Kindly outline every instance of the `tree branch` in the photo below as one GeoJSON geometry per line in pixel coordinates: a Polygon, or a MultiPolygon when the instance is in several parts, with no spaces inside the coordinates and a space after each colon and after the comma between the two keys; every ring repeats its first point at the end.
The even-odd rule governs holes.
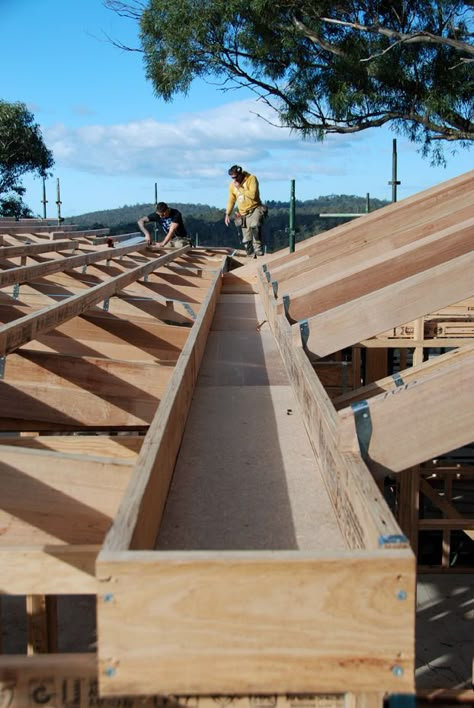
{"type": "Polygon", "coordinates": [[[379,25],[364,25],[354,22],[345,21],[327,17],[320,17],[321,20],[328,23],[349,27],[361,31],[380,34],[396,40],[399,42],[407,44],[412,43],[425,43],[450,46],[458,51],[462,51],[474,55],[474,46],[465,42],[434,34],[426,31],[422,31],[410,34],[406,34],[395,30],[388,29],[379,25]]]}

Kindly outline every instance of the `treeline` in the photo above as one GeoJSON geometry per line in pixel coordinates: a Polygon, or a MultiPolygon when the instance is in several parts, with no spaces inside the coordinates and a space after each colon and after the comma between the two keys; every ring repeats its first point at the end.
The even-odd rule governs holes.
{"type": "MultiPolygon", "coordinates": [[[[349,214],[366,212],[368,206],[371,212],[386,205],[387,201],[372,198],[369,206],[365,198],[352,195],[328,195],[305,201],[295,200],[295,241],[301,241],[344,222],[344,217],[323,217],[319,215],[326,213],[349,214]]],[[[207,246],[227,246],[236,248],[240,247],[240,236],[235,226],[225,227],[223,209],[201,204],[189,204],[173,203],[172,206],[180,210],[183,215],[188,232],[196,245],[207,246]]],[[[138,231],[137,221],[140,217],[153,211],[154,204],[144,204],[126,205],[116,209],[92,212],[65,219],[65,223],[74,223],[79,229],[110,228],[112,235],[138,231]]],[[[263,228],[264,239],[268,251],[273,252],[288,245],[290,202],[266,201],[269,212],[263,228]]]]}

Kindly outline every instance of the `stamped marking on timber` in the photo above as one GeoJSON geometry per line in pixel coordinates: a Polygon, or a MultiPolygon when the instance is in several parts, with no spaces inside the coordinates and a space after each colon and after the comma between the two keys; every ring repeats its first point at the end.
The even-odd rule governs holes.
{"type": "Polygon", "coordinates": [[[0,682],[0,708],[17,708],[40,706],[63,708],[134,708],[140,706],[153,706],[157,708],[224,708],[228,706],[235,708],[344,708],[344,695],[322,694],[249,695],[245,696],[226,695],[204,696],[182,695],[156,696],[132,696],[100,697],[98,678],[58,676],[32,679],[27,683],[0,682]]]}

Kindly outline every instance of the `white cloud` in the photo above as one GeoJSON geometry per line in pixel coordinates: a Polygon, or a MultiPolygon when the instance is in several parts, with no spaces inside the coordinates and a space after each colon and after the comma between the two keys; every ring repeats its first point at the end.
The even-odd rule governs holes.
{"type": "Polygon", "coordinates": [[[206,195],[222,189],[227,180],[227,169],[232,164],[237,163],[254,172],[268,185],[266,192],[275,192],[277,184],[284,185],[281,196],[286,195],[288,179],[298,176],[301,186],[305,185],[314,193],[315,184],[323,177],[339,175],[345,173],[345,165],[334,163],[341,151],[345,153],[360,138],[331,136],[323,143],[303,140],[285,128],[275,126],[275,115],[268,107],[251,100],[233,102],[217,108],[179,115],[173,122],[159,121],[152,117],[123,124],[107,125],[86,125],[74,128],[59,123],[44,129],[45,141],[54,154],[57,171],[65,168],[86,174],[114,178],[166,180],[169,191],[180,189],[203,194],[201,201],[206,202],[206,195]],[[268,120],[257,117],[257,112],[268,120]]]}
{"type": "MultiPolygon", "coordinates": [[[[133,203],[133,194],[138,201],[142,201],[143,185],[158,181],[160,193],[172,201],[220,204],[225,199],[228,166],[237,163],[257,175],[266,200],[288,200],[290,179],[296,179],[297,199],[307,199],[326,194],[356,194],[391,199],[391,189],[388,185],[391,175],[393,134],[386,129],[378,129],[349,136],[330,135],[323,142],[304,140],[287,129],[274,126],[275,114],[266,106],[251,100],[238,101],[207,110],[183,113],[168,121],[160,121],[152,117],[126,123],[85,125],[71,128],[59,123],[42,129],[45,141],[55,157],[55,172],[82,175],[90,190],[95,180],[100,182],[101,194],[93,197],[104,200],[107,187],[116,203],[133,203]],[[257,117],[256,112],[267,117],[267,121],[257,117]]],[[[414,145],[399,139],[399,160],[400,198],[464,171],[460,164],[451,169],[451,174],[431,170],[427,161],[420,158],[414,145]],[[418,184],[413,187],[407,183],[416,174],[418,184]]]]}

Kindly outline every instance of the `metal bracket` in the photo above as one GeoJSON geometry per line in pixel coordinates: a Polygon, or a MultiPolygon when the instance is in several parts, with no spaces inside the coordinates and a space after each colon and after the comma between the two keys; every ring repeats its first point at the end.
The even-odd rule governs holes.
{"type": "Polygon", "coordinates": [[[404,384],[403,378],[401,377],[399,373],[394,373],[392,376],[393,379],[397,387],[403,386],[404,384]]]}
{"type": "Polygon", "coordinates": [[[145,273],[144,277],[143,278],[143,282],[148,282],[148,273],[145,273]]]}
{"type": "Polygon", "coordinates": [[[87,270],[87,263],[83,265],[82,270],[82,274],[85,274],[87,270]]]}
{"type": "Polygon", "coordinates": [[[306,347],[309,336],[309,325],[307,320],[301,320],[299,322],[300,334],[303,347],[304,348],[306,347]]]}
{"type": "Polygon", "coordinates": [[[0,356],[0,379],[3,379],[5,374],[6,360],[6,356],[4,355],[2,356],[0,356]]]}
{"type": "Polygon", "coordinates": [[[19,298],[19,291],[20,287],[19,283],[15,283],[13,287],[13,299],[15,299],[15,300],[19,298]]]}
{"type": "Polygon", "coordinates": [[[271,279],[270,273],[267,269],[265,272],[265,274],[266,278],[268,283],[269,283],[271,279]]]}
{"type": "Polygon", "coordinates": [[[271,283],[272,285],[274,297],[275,299],[277,298],[278,290],[278,284],[277,280],[273,280],[271,283]]]}
{"type": "Polygon", "coordinates": [[[171,299],[166,299],[166,305],[168,306],[175,302],[176,302],[183,306],[185,310],[189,313],[193,320],[196,320],[197,315],[196,314],[193,310],[189,303],[176,299],[173,299],[169,298],[171,299]]]}
{"type": "Polygon", "coordinates": [[[283,305],[285,314],[285,316],[288,320],[289,309],[290,301],[290,296],[288,295],[284,295],[282,298],[283,305]]]}
{"type": "Polygon", "coordinates": [[[105,299],[103,305],[103,310],[105,311],[109,311],[109,298],[105,299]]]}
{"type": "Polygon", "coordinates": [[[354,415],[357,436],[360,450],[363,460],[367,461],[369,457],[369,448],[372,431],[372,425],[368,401],[362,400],[351,404],[354,415]]]}

